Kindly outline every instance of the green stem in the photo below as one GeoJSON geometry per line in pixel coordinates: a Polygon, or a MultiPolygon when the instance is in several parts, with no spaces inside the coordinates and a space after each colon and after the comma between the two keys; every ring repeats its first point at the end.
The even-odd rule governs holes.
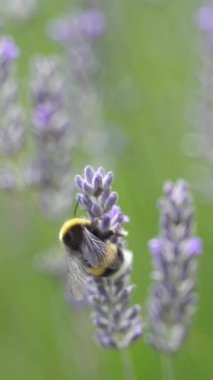
{"type": "Polygon", "coordinates": [[[172,362],[172,358],[171,355],[162,353],[164,354],[161,354],[161,358],[162,376],[162,380],[175,380],[174,375],[172,362]]]}
{"type": "Polygon", "coordinates": [[[120,349],[119,352],[120,352],[120,356],[123,372],[123,379],[126,380],[137,380],[137,379],[134,367],[133,362],[128,349],[120,349]]]}

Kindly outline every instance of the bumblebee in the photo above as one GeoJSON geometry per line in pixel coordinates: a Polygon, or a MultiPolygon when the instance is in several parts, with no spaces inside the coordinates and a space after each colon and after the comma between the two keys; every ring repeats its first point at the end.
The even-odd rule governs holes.
{"type": "Polygon", "coordinates": [[[90,275],[96,277],[107,277],[117,273],[122,266],[124,259],[122,250],[116,245],[110,242],[109,238],[114,235],[113,231],[102,232],[87,219],[81,218],[72,218],[64,223],[59,232],[59,238],[66,248],[66,253],[68,273],[68,284],[72,295],[75,299],[80,300],[84,297],[86,288],[86,275],[90,275]]]}

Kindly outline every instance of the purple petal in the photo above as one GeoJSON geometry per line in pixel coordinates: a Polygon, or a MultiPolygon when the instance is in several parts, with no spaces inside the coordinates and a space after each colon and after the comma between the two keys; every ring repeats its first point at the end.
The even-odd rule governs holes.
{"type": "Polygon", "coordinates": [[[93,187],[95,192],[96,192],[101,189],[102,189],[102,178],[101,174],[98,174],[96,173],[93,179],[93,187]]]}
{"type": "Polygon", "coordinates": [[[83,190],[84,192],[90,194],[88,195],[92,195],[94,191],[93,187],[87,182],[85,181],[83,185],[83,190]]]}
{"type": "Polygon", "coordinates": [[[87,182],[91,184],[93,180],[94,174],[95,174],[94,169],[90,166],[89,165],[85,167],[84,171],[84,175],[87,182]]]}
{"type": "Polygon", "coordinates": [[[162,243],[161,239],[156,238],[151,240],[148,243],[148,245],[149,249],[154,257],[158,257],[161,254],[162,250],[162,243]]]}
{"type": "Polygon", "coordinates": [[[96,333],[96,338],[99,343],[105,347],[116,348],[117,348],[117,346],[115,340],[110,336],[106,334],[102,333],[98,333],[97,335],[96,333]]]}
{"type": "Polygon", "coordinates": [[[106,189],[110,187],[113,181],[114,177],[112,172],[109,172],[104,176],[103,181],[103,188],[106,189]]]}
{"type": "Polygon", "coordinates": [[[77,199],[81,206],[90,213],[91,213],[91,211],[93,204],[87,195],[79,194],[77,194],[77,199]]]}
{"type": "Polygon", "coordinates": [[[121,223],[119,224],[127,223],[131,220],[130,219],[127,215],[125,215],[120,212],[117,217],[116,222],[121,223]]]}
{"type": "Polygon", "coordinates": [[[93,318],[93,320],[92,318],[94,324],[99,328],[104,330],[108,330],[107,329],[109,325],[109,321],[107,319],[103,318],[102,318],[96,314],[93,318]]]}
{"type": "Polygon", "coordinates": [[[112,192],[106,201],[104,207],[104,211],[106,212],[110,210],[117,201],[118,199],[118,194],[116,192],[112,192]]]}
{"type": "Polygon", "coordinates": [[[99,167],[96,172],[97,175],[101,175],[103,181],[103,177],[105,176],[105,169],[103,167],[99,167]]]}
{"type": "Polygon", "coordinates": [[[102,35],[105,30],[106,25],[106,21],[104,15],[99,10],[93,9],[84,13],[82,16],[80,20],[80,27],[83,34],[87,37],[92,38],[96,38],[102,35]]]}
{"type": "Polygon", "coordinates": [[[102,211],[99,205],[97,204],[93,204],[91,208],[91,211],[90,212],[93,217],[100,217],[102,213],[102,211]]]}
{"type": "Polygon", "coordinates": [[[213,6],[209,5],[207,5],[202,7],[198,10],[197,17],[197,24],[200,29],[205,32],[209,32],[213,30],[213,6]]]}
{"type": "Polygon", "coordinates": [[[135,289],[135,285],[129,285],[125,287],[118,293],[117,298],[118,302],[123,302],[124,300],[128,300],[129,298],[133,293],[135,289]]]}
{"type": "Polygon", "coordinates": [[[3,52],[3,55],[6,62],[11,61],[16,59],[19,55],[19,50],[18,48],[11,38],[7,37],[3,37],[1,38],[0,39],[0,56],[3,52]]]}
{"type": "Polygon", "coordinates": [[[141,337],[144,331],[143,327],[141,323],[138,323],[133,329],[129,337],[128,336],[128,341],[126,343],[127,346],[133,343],[139,338],[141,337]]]}
{"type": "Polygon", "coordinates": [[[101,195],[101,196],[100,200],[102,205],[103,207],[108,197],[110,196],[111,192],[109,188],[105,189],[101,195]]]}
{"type": "Polygon", "coordinates": [[[76,175],[75,178],[75,185],[81,190],[83,190],[84,186],[84,182],[83,178],[79,175],[76,175]]]}
{"type": "Polygon", "coordinates": [[[43,104],[42,105],[38,105],[38,107],[36,109],[36,120],[37,118],[39,122],[45,125],[45,124],[49,124],[53,115],[53,108],[47,105],[43,104]]]}
{"type": "Polygon", "coordinates": [[[105,231],[109,230],[110,226],[110,221],[111,221],[110,217],[106,214],[103,215],[103,216],[101,225],[103,230],[105,231]]]}
{"type": "Polygon", "coordinates": [[[141,307],[139,305],[135,305],[133,306],[129,309],[127,311],[125,315],[125,319],[126,318],[130,320],[133,320],[135,318],[139,316],[137,315],[139,315],[141,311],[141,307]]]}
{"type": "Polygon", "coordinates": [[[202,252],[202,240],[198,237],[191,237],[193,238],[189,239],[188,240],[186,243],[186,248],[185,246],[186,252],[187,252],[189,256],[199,256],[202,252]]]}
{"type": "Polygon", "coordinates": [[[168,181],[169,182],[165,182],[163,189],[165,195],[169,197],[170,197],[173,191],[174,186],[173,183],[168,181]]]}

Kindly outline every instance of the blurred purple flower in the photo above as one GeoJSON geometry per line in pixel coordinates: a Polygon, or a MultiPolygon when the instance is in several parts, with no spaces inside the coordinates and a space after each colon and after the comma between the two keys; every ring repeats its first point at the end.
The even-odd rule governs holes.
{"type": "Polygon", "coordinates": [[[83,34],[87,37],[92,38],[96,38],[100,36],[104,33],[106,25],[106,22],[105,17],[101,11],[96,9],[92,9],[83,13],[81,16],[79,24],[80,24],[80,29],[83,34]]]}
{"type": "Polygon", "coordinates": [[[7,36],[1,36],[0,39],[0,85],[2,85],[9,79],[10,75],[11,66],[13,62],[13,61],[17,59],[19,55],[19,50],[17,46],[11,37],[7,36]]]}
{"type": "Polygon", "coordinates": [[[190,238],[186,241],[185,248],[186,253],[190,256],[199,256],[202,252],[202,240],[198,237],[195,236],[195,237],[190,238]]]}
{"type": "Polygon", "coordinates": [[[185,340],[187,336],[192,317],[196,309],[197,304],[196,299],[196,273],[198,264],[197,257],[202,253],[202,243],[201,239],[193,234],[194,209],[188,187],[186,182],[180,180],[175,183],[167,182],[164,187],[164,196],[160,200],[159,204],[160,216],[160,236],[149,241],[149,246],[153,259],[153,271],[152,275],[153,283],[151,290],[148,308],[149,332],[149,343],[160,351],[171,353],[178,351],[185,340]]]}
{"type": "Polygon", "coordinates": [[[208,5],[200,7],[197,13],[197,22],[199,29],[205,32],[213,31],[213,6],[211,5],[208,5]]]}
{"type": "Polygon", "coordinates": [[[66,77],[66,84],[68,91],[68,101],[70,114],[74,123],[78,129],[78,146],[87,160],[93,163],[100,162],[105,163],[114,160],[114,156],[119,154],[123,147],[123,137],[120,130],[116,133],[116,129],[111,129],[103,123],[103,114],[101,96],[98,90],[100,83],[102,68],[101,62],[96,50],[97,45],[100,39],[106,31],[107,22],[105,16],[102,11],[94,7],[86,9],[75,9],[70,13],[56,20],[50,24],[47,31],[50,36],[62,46],[64,55],[66,67],[65,73],[66,77]]]}
{"type": "Polygon", "coordinates": [[[16,65],[15,61],[19,55],[19,49],[11,37],[7,36],[1,36],[0,39],[0,111],[1,115],[0,124],[0,155],[4,157],[5,167],[3,167],[1,173],[0,188],[4,190],[11,189],[9,190],[14,190],[23,186],[20,170],[13,160],[16,160],[23,147],[25,140],[25,117],[24,112],[19,103],[19,86],[15,71],[16,65]]]}
{"type": "Polygon", "coordinates": [[[67,211],[70,207],[71,203],[71,192],[72,192],[70,179],[71,175],[71,165],[72,151],[76,138],[77,131],[73,127],[68,110],[67,92],[67,88],[64,70],[62,60],[57,56],[35,56],[31,63],[31,73],[30,84],[33,106],[32,122],[33,130],[34,156],[28,166],[26,173],[26,179],[28,186],[36,188],[41,208],[44,214],[51,218],[56,218],[67,211]]]}
{"type": "Polygon", "coordinates": [[[213,91],[213,11],[213,5],[209,4],[199,8],[196,14],[196,22],[200,35],[200,44],[198,52],[200,62],[198,76],[198,91],[196,91],[195,100],[189,115],[189,120],[192,130],[184,137],[184,150],[189,155],[197,158],[197,164],[194,160],[189,174],[194,187],[194,188],[198,190],[205,200],[212,202],[213,198],[213,177],[212,173],[213,155],[212,145],[213,133],[212,124],[213,126],[213,99],[212,95],[213,91]]]}
{"type": "Polygon", "coordinates": [[[159,258],[162,250],[162,239],[158,238],[157,238],[150,240],[148,244],[148,246],[152,254],[156,259],[159,258]]]}
{"type": "Polygon", "coordinates": [[[1,36],[0,39],[0,64],[4,63],[8,63],[18,58],[18,57],[20,53],[19,49],[11,37],[5,36],[1,36]]]}
{"type": "Polygon", "coordinates": [[[44,125],[48,125],[51,121],[52,117],[54,113],[54,111],[50,104],[45,104],[43,105],[38,105],[37,109],[35,110],[36,112],[36,117],[35,117],[40,123],[44,125]]]}
{"type": "Polygon", "coordinates": [[[106,24],[106,20],[104,14],[100,10],[96,9],[91,9],[84,11],[76,11],[65,17],[57,20],[49,26],[49,33],[56,41],[64,43],[74,43],[83,39],[94,39],[101,36],[105,32],[106,24]]]}

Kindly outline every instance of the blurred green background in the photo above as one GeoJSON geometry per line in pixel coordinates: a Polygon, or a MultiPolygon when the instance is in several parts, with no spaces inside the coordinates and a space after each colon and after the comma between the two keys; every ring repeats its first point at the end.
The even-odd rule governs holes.
{"type": "MultiPolygon", "coordinates": [[[[106,121],[113,121],[123,128],[128,142],[124,153],[116,164],[116,177],[113,189],[119,192],[121,208],[131,217],[128,242],[134,253],[133,281],[138,286],[133,300],[142,305],[144,314],[150,279],[151,260],[147,248],[147,241],[158,233],[158,215],[155,202],[162,192],[162,185],[165,180],[185,177],[187,168],[192,162],[181,151],[182,139],[188,128],[185,115],[187,105],[196,87],[196,73],[199,63],[197,52],[198,36],[194,20],[196,10],[201,2],[194,0],[168,0],[157,6],[146,0],[109,0],[104,4],[100,3],[108,21],[108,29],[101,48],[103,71],[104,114],[106,121]],[[116,94],[122,80],[128,85],[116,94]]],[[[33,269],[32,261],[37,253],[57,244],[58,231],[63,219],[53,223],[45,219],[28,197],[10,197],[0,193],[0,212],[1,216],[0,231],[1,240],[0,271],[1,292],[0,351],[0,376],[2,380],[50,380],[123,379],[123,371],[119,352],[101,349],[91,338],[94,330],[89,315],[89,310],[77,310],[67,304],[63,295],[63,288],[54,278],[42,276],[33,269]]],[[[176,355],[173,362],[176,379],[213,380],[213,308],[211,299],[213,290],[212,263],[213,242],[212,234],[213,205],[204,203],[195,194],[198,233],[204,240],[204,254],[200,261],[199,282],[199,307],[190,336],[180,353],[176,355]]],[[[21,49],[20,74],[25,81],[27,76],[28,60],[31,54],[57,51],[53,43],[46,38],[45,30],[47,22],[76,4],[63,0],[41,0],[39,10],[33,19],[25,23],[7,23],[4,33],[12,34],[21,49]]],[[[142,339],[128,350],[138,379],[161,379],[161,364],[159,355],[146,345],[142,339]]]]}

